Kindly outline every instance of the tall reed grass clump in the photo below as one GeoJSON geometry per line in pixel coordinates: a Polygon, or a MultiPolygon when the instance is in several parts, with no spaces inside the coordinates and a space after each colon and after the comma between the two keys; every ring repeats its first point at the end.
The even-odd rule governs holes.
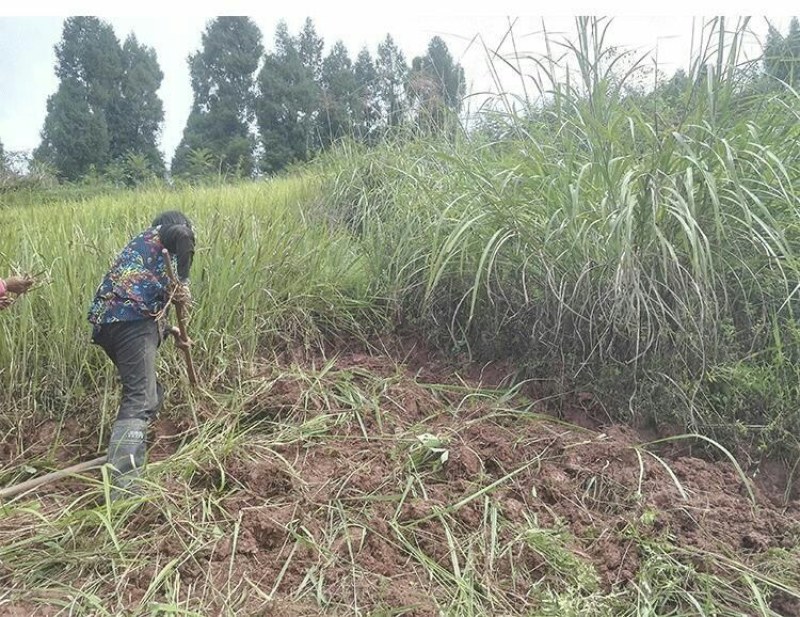
{"type": "Polygon", "coordinates": [[[531,95],[514,109],[505,95],[480,117],[481,127],[465,132],[457,139],[427,139],[366,152],[350,145],[321,164],[329,175],[338,215],[362,238],[375,294],[392,299],[402,320],[423,330],[443,346],[481,359],[512,358],[527,376],[556,381],[559,390],[577,388],[597,393],[617,417],[684,426],[723,438],[798,452],[800,351],[796,326],[800,198],[800,101],[795,90],[757,73],[758,65],[741,57],[748,21],[731,26],[721,18],[704,24],[691,69],[653,87],[643,87],[643,73],[653,79],[650,60],[630,56],[607,45],[608,21],[579,18],[575,43],[548,39],[549,56],[514,59],[531,95]]]}

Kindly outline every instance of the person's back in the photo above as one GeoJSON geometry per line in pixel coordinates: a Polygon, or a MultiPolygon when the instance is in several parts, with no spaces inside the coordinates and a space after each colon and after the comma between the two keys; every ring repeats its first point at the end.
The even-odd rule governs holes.
{"type": "Polygon", "coordinates": [[[98,288],[88,316],[90,322],[95,325],[151,319],[160,316],[166,306],[170,284],[162,249],[167,248],[170,254],[175,256],[178,275],[184,285],[188,284],[190,270],[193,259],[195,237],[189,221],[182,215],[168,218],[165,223],[163,215],[154,221],[153,225],[131,240],[118,256],[98,288]]]}

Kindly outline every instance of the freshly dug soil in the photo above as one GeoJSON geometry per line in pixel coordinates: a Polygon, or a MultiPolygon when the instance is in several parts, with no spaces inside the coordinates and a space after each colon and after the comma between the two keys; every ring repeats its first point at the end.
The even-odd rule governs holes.
{"type": "MultiPolygon", "coordinates": [[[[558,587],[560,578],[611,593],[637,580],[650,543],[673,547],[675,559],[714,574],[724,560],[708,560],[708,556],[731,557],[744,564],[756,564],[773,550],[795,548],[800,540],[800,504],[797,484],[787,487],[788,472],[777,463],[765,463],[747,488],[735,464],[721,456],[714,461],[698,443],[641,447],[654,436],[609,422],[588,394],[574,393],[561,398],[557,413],[542,402],[531,407],[542,416],[513,412],[537,398],[531,389],[498,407],[489,396],[465,396],[470,389],[509,386],[510,366],[456,367],[414,347],[397,347],[381,355],[352,349],[340,352],[330,373],[370,396],[341,409],[320,434],[280,444],[256,456],[224,459],[225,490],[220,493],[220,469],[202,467],[190,481],[195,492],[216,491],[236,530],[179,567],[182,579],[199,592],[244,580],[264,593],[247,595],[242,614],[294,616],[323,614],[309,598],[299,598],[297,591],[309,585],[309,575],[324,578],[324,598],[347,615],[357,597],[358,611],[421,616],[438,615],[435,599],[441,597],[436,580],[420,574],[419,555],[449,573],[457,560],[467,559],[452,546],[473,546],[474,568],[489,578],[522,613],[529,590],[544,579],[558,587]],[[569,547],[575,560],[559,571],[542,547],[554,539],[569,547]],[[430,451],[427,460],[416,436],[426,433],[440,437],[448,459],[430,451]],[[497,554],[484,550],[488,530],[494,530],[497,554]],[[465,389],[430,388],[428,384],[466,384],[465,389]]],[[[269,390],[249,401],[241,422],[268,438],[271,425],[335,415],[308,395],[308,385],[285,370],[296,357],[263,366],[263,379],[275,382],[269,390]]],[[[11,469],[24,458],[48,456],[55,466],[97,455],[98,427],[73,418],[62,424],[44,423],[0,441],[0,459],[11,469]]],[[[167,416],[154,423],[150,459],[167,460],[190,431],[191,419],[167,416]]],[[[155,573],[146,568],[128,578],[118,597],[134,614],[155,573]]],[[[26,601],[0,605],[0,616],[54,614],[54,608],[26,601]]],[[[800,602],[789,594],[770,598],[772,609],[783,616],[800,615],[800,602]]],[[[184,553],[185,546],[166,535],[157,547],[161,564],[184,553]]],[[[80,480],[70,479],[39,492],[51,499],[79,488],[80,480]]],[[[143,509],[136,533],[161,523],[159,515],[143,509]]],[[[10,587],[13,577],[0,567],[0,587],[10,587]]]]}

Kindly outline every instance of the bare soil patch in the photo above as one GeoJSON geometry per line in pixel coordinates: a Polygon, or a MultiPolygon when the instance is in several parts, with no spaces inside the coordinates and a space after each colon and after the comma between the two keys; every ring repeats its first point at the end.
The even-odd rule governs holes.
{"type": "MultiPolygon", "coordinates": [[[[198,497],[212,493],[233,524],[216,542],[176,567],[187,585],[224,587],[236,579],[263,593],[248,593],[242,614],[317,615],[320,609],[299,592],[322,578],[326,601],[346,615],[355,598],[363,611],[393,610],[420,617],[438,615],[437,601],[444,601],[436,581],[420,575],[421,561],[452,574],[455,563],[466,564],[467,556],[453,545],[473,547],[470,566],[494,579],[511,606],[528,601],[526,589],[559,576],[543,547],[555,537],[577,557],[571,575],[586,564],[600,589],[611,592],[636,581],[650,544],[673,547],[677,559],[713,573],[719,562],[706,559],[709,555],[732,557],[755,568],[771,551],[793,549],[800,541],[800,502],[795,489],[786,486],[786,469],[767,463],[750,483],[754,501],[731,461],[710,459],[701,448],[640,447],[654,436],[604,421],[604,414],[585,393],[573,393],[556,415],[546,404],[532,404],[533,392],[504,403],[502,412],[486,397],[465,395],[470,388],[498,389],[510,385],[511,366],[457,367],[406,341],[382,353],[346,349],[337,356],[333,368],[338,381],[365,395],[349,408],[330,409],[297,378],[286,376],[248,403],[243,420],[268,441],[270,422],[307,422],[317,416],[331,416],[323,436],[279,443],[251,458],[232,456],[221,461],[227,481],[221,493],[219,471],[200,469],[191,484],[198,497]],[[433,434],[441,438],[448,458],[420,457],[418,435],[433,434]],[[484,550],[491,529],[498,552],[484,550]],[[543,415],[514,414],[515,404],[543,415]],[[428,384],[461,385],[463,389],[431,388],[428,384]]],[[[0,444],[3,459],[12,463],[34,452],[60,464],[95,455],[97,428],[77,421],[56,426],[42,422],[23,436],[7,436],[0,444]],[[55,430],[60,446],[53,448],[55,430]]],[[[154,424],[151,460],[167,460],[191,431],[190,419],[166,416],[154,424]]],[[[138,605],[154,574],[146,569],[130,576],[121,590],[131,608],[138,605]]],[[[778,615],[800,615],[800,603],[790,595],[777,595],[769,600],[778,615]]],[[[142,508],[136,534],[165,524],[156,509],[142,508]]],[[[167,535],[158,546],[160,560],[182,556],[187,548],[167,535]]],[[[39,614],[27,603],[0,605],[0,615],[39,614]]],[[[296,357],[263,367],[265,380],[283,374],[296,357]]],[[[52,495],[80,489],[79,479],[44,489],[52,495]]],[[[13,583],[13,569],[0,568],[2,587],[13,583]]]]}

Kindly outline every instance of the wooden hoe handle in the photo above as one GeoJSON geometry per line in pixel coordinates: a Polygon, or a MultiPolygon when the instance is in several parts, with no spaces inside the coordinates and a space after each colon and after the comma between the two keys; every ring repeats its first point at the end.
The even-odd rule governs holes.
{"type": "MultiPolygon", "coordinates": [[[[175,303],[178,326],[182,340],[189,340],[187,335],[185,307],[179,303],[175,303]]],[[[186,361],[188,377],[191,385],[197,387],[197,377],[189,348],[182,349],[186,361]]],[[[173,268],[169,252],[165,247],[162,251],[168,275],[174,286],[179,284],[173,268]]]]}
{"type": "Polygon", "coordinates": [[[40,477],[31,479],[18,484],[0,490],[0,500],[9,498],[37,487],[60,479],[65,477],[95,468],[101,466],[107,462],[107,456],[103,456],[95,459],[74,465],[61,470],[50,473],[40,477]]]}

